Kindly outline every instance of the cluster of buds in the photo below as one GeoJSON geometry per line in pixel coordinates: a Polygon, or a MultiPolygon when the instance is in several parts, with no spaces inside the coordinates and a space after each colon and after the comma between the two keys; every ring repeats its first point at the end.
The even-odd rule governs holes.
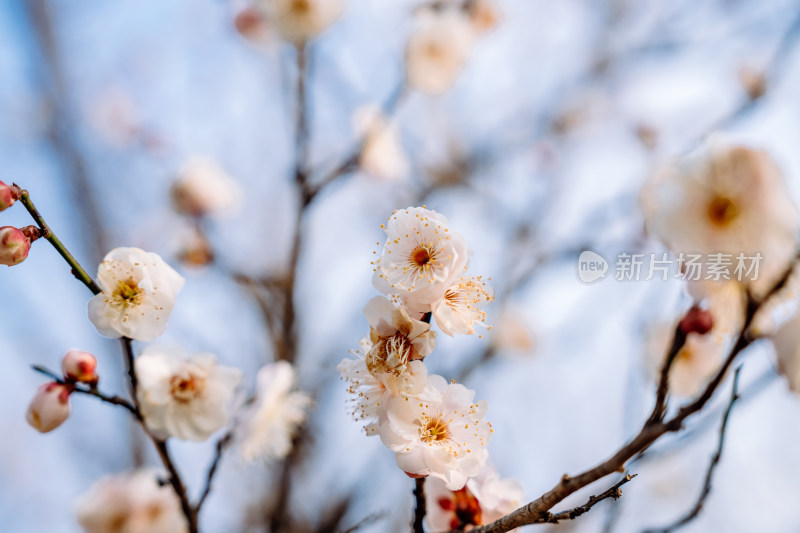
{"type": "Polygon", "coordinates": [[[69,397],[79,383],[86,384],[91,388],[95,388],[99,379],[96,370],[97,361],[93,355],[87,352],[78,350],[69,350],[63,358],[62,363],[63,380],[49,382],[40,386],[30,404],[26,416],[26,420],[33,428],[42,433],[50,432],[60,426],[68,417],[70,413],[69,397]]]}
{"type": "MultiPolygon", "coordinates": [[[[32,242],[39,238],[42,234],[40,229],[35,226],[30,226],[23,228],[18,228],[10,226],[0,227],[0,264],[11,266],[21,263],[27,258],[32,242]]],[[[5,210],[12,206],[19,197],[20,189],[14,185],[10,186],[0,180],[0,212],[5,210]]]]}

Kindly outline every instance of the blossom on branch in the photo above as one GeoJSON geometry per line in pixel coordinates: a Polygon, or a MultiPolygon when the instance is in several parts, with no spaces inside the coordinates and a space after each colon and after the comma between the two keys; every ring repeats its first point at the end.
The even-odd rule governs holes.
{"type": "Polygon", "coordinates": [[[145,469],[101,478],[77,501],[76,510],[78,522],[86,533],[185,533],[188,529],[177,497],[171,487],[160,483],[157,471],[149,469],[145,469]]]}
{"type": "Polygon", "coordinates": [[[208,439],[213,433],[227,425],[231,418],[231,405],[234,394],[242,379],[242,373],[239,369],[218,365],[213,355],[204,353],[189,355],[182,348],[173,346],[147,346],[135,360],[135,369],[138,379],[138,398],[145,421],[149,429],[160,438],[173,437],[184,440],[201,441],[208,439]]]}
{"type": "Polygon", "coordinates": [[[12,206],[17,199],[15,190],[13,188],[2,181],[0,181],[0,212],[5,210],[12,206]]]}
{"type": "Polygon", "coordinates": [[[488,459],[487,443],[492,432],[491,424],[483,420],[487,409],[486,401],[473,403],[475,392],[457,383],[448,384],[441,376],[431,375],[425,393],[419,397],[397,396],[393,397],[386,412],[386,420],[380,424],[380,436],[384,444],[395,452],[398,466],[411,477],[431,476],[442,480],[450,491],[461,489],[469,477],[477,476],[488,459]]]}
{"type": "Polygon", "coordinates": [[[62,360],[62,369],[65,379],[72,382],[78,382],[97,385],[99,378],[96,372],[97,364],[96,358],[89,352],[78,350],[70,350],[64,356],[62,360]]]}
{"type": "Polygon", "coordinates": [[[357,133],[363,137],[364,141],[360,156],[360,167],[369,175],[382,180],[391,181],[401,180],[409,171],[409,162],[400,142],[396,128],[390,123],[388,118],[375,108],[366,107],[357,110],[354,120],[357,133]]]}
{"type": "Polygon", "coordinates": [[[153,341],[164,332],[178,292],[182,287],[185,280],[155,253],[149,253],[137,248],[116,248],[108,254],[98,268],[97,282],[102,291],[90,300],[88,306],[89,317],[101,335],[113,338],[123,336],[142,341],[153,341]]]}
{"type": "Polygon", "coordinates": [[[60,426],[68,417],[70,413],[69,395],[72,391],[70,386],[51,381],[40,386],[30,404],[26,416],[26,420],[33,428],[42,433],[50,432],[60,426]]]}
{"type": "Polygon", "coordinates": [[[15,227],[6,226],[0,228],[0,264],[8,266],[16,265],[24,261],[28,256],[31,245],[31,239],[27,236],[23,230],[15,227]]]}
{"type": "Polygon", "coordinates": [[[524,496],[522,487],[518,481],[511,479],[501,479],[493,465],[488,462],[477,476],[469,479],[463,489],[450,491],[441,480],[433,478],[425,483],[426,510],[426,524],[431,531],[467,530],[474,526],[489,524],[520,507],[524,496]]]}
{"type": "Polygon", "coordinates": [[[315,37],[330,26],[341,15],[343,8],[343,0],[257,0],[256,7],[266,18],[272,22],[284,40],[299,44],[315,37]]]}
{"type": "Polygon", "coordinates": [[[244,409],[241,431],[237,436],[239,450],[245,461],[252,461],[258,459],[270,460],[281,459],[291,451],[293,435],[306,418],[308,409],[313,401],[306,393],[294,390],[296,378],[294,369],[288,362],[279,361],[263,367],[257,374],[257,391],[254,401],[244,409]]]}
{"type": "Polygon", "coordinates": [[[486,312],[482,310],[480,306],[495,299],[486,286],[481,277],[460,278],[445,290],[442,298],[431,305],[431,312],[438,327],[446,334],[450,336],[457,334],[475,334],[474,326],[476,324],[485,325],[486,312]]]}

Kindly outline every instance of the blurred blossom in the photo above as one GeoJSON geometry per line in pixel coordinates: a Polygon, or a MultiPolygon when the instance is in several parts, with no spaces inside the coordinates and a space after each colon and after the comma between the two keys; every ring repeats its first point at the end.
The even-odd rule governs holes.
{"type": "Polygon", "coordinates": [[[141,130],[140,120],[135,104],[128,93],[116,87],[108,87],[90,101],[87,113],[89,122],[103,137],[107,141],[116,146],[123,147],[133,142],[141,130]]]}
{"type": "Polygon", "coordinates": [[[344,0],[256,0],[256,6],[273,24],[283,39],[295,43],[302,43],[315,37],[330,26],[341,15],[344,5],[344,0]]]}
{"type": "Polygon", "coordinates": [[[523,504],[523,490],[519,482],[512,479],[501,479],[492,463],[487,463],[477,476],[469,479],[464,488],[454,491],[448,490],[444,482],[435,478],[429,478],[425,484],[425,494],[427,507],[426,524],[431,531],[468,530],[472,526],[488,524],[514,511],[523,504]]]}
{"type": "Polygon", "coordinates": [[[263,460],[268,461],[281,459],[291,452],[293,435],[306,419],[308,409],[312,403],[312,399],[306,393],[294,390],[296,378],[294,368],[287,361],[279,361],[259,369],[257,380],[257,391],[253,402],[245,407],[237,434],[238,447],[241,455],[245,461],[263,460]]]}
{"type": "Polygon", "coordinates": [[[235,26],[240,35],[257,47],[265,47],[272,44],[273,40],[268,19],[263,14],[255,5],[248,6],[237,13],[234,20],[235,26]]]}
{"type": "Polygon", "coordinates": [[[482,33],[491,30],[499,24],[501,17],[500,8],[494,0],[468,0],[466,7],[469,18],[476,32],[482,33]]]}
{"type": "Polygon", "coordinates": [[[158,479],[158,472],[150,468],[111,476],[100,479],[76,501],[76,511],[78,522],[86,533],[183,533],[188,531],[177,497],[169,484],[161,485],[158,479]]]}
{"type": "Polygon", "coordinates": [[[177,294],[183,286],[185,280],[156,254],[147,252],[137,248],[117,248],[108,253],[98,268],[97,282],[102,291],[91,299],[88,306],[89,317],[101,335],[112,338],[124,336],[140,341],[153,341],[165,331],[169,317],[174,306],[177,294]]]}
{"type": "Polygon", "coordinates": [[[406,49],[406,72],[408,85],[417,90],[434,95],[446,92],[453,84],[468,60],[475,38],[475,32],[469,18],[460,8],[447,7],[437,10],[425,9],[418,14],[418,26],[409,39],[406,49]]]}
{"type": "Polygon", "coordinates": [[[382,180],[391,181],[403,179],[409,173],[409,162],[400,142],[396,128],[376,107],[364,107],[357,110],[354,119],[356,132],[365,138],[360,157],[360,165],[364,172],[371,176],[382,180]]]}
{"type": "Polygon", "coordinates": [[[493,346],[499,350],[505,350],[524,353],[530,352],[534,349],[535,343],[534,337],[528,325],[522,318],[518,312],[504,312],[498,320],[492,331],[491,340],[493,346]]]}
{"type": "Polygon", "coordinates": [[[228,175],[215,161],[204,157],[192,156],[185,161],[171,190],[175,208],[180,213],[196,217],[229,213],[240,207],[243,199],[243,194],[239,183],[228,175]]]}
{"type": "Polygon", "coordinates": [[[786,379],[791,390],[796,393],[800,393],[800,315],[796,314],[792,319],[782,325],[775,334],[773,338],[777,361],[777,367],[780,372],[786,379]]]}
{"type": "Polygon", "coordinates": [[[26,419],[29,425],[41,433],[47,433],[57,428],[69,417],[70,411],[69,396],[71,392],[70,386],[53,382],[42,384],[38,389],[30,404],[26,415],[26,419]]]}
{"type": "Polygon", "coordinates": [[[204,353],[189,355],[182,348],[174,346],[147,346],[135,360],[135,368],[139,379],[138,396],[142,413],[149,429],[162,438],[171,436],[182,440],[203,441],[227,425],[231,418],[232,403],[235,392],[242,380],[242,373],[239,369],[217,365],[215,356],[204,353]]]}
{"type": "Polygon", "coordinates": [[[487,408],[486,401],[472,403],[476,392],[456,383],[449,384],[441,376],[433,375],[428,377],[428,385],[423,396],[412,398],[405,396],[394,396],[387,407],[386,420],[381,422],[379,430],[382,442],[395,453],[398,466],[411,477],[431,476],[442,480],[450,491],[463,488],[469,478],[477,475],[488,460],[487,445],[492,432],[491,425],[484,420],[487,408]]]}
{"type": "Polygon", "coordinates": [[[741,146],[713,145],[707,149],[681,160],[674,166],[662,170],[647,183],[642,193],[642,203],[648,230],[667,245],[675,253],[715,253],[724,252],[754,256],[759,253],[765,258],[757,278],[753,275],[747,282],[757,296],[763,295],[785,271],[797,248],[798,212],[788,193],[782,172],[766,152],[741,146]]]}

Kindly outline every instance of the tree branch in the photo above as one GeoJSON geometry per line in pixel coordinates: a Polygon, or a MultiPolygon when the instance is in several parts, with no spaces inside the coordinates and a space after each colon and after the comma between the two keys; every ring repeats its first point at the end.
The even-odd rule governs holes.
{"type": "Polygon", "coordinates": [[[232,440],[233,436],[233,432],[229,431],[221,438],[217,442],[215,449],[215,455],[209,467],[206,478],[205,486],[197,503],[195,506],[195,512],[199,514],[204,503],[211,492],[212,482],[222,458],[225,450],[232,440]]]}
{"type": "Polygon", "coordinates": [[[616,500],[621,497],[622,493],[620,489],[622,485],[626,484],[639,474],[626,474],[623,478],[607,490],[599,495],[591,496],[588,501],[584,505],[568,510],[557,513],[550,516],[548,523],[558,523],[564,520],[572,520],[584,514],[597,504],[609,498],[616,500]]]}
{"type": "Polygon", "coordinates": [[[424,488],[425,477],[420,478],[416,478],[413,493],[415,500],[415,507],[414,518],[412,523],[413,531],[415,533],[424,533],[424,519],[426,512],[426,504],[424,488]]]}
{"type": "Polygon", "coordinates": [[[689,512],[671,524],[662,528],[655,528],[646,530],[642,533],[670,533],[681,528],[696,518],[700,514],[705,502],[711,491],[712,485],[713,474],[720,461],[722,456],[728,421],[735,402],[739,399],[738,390],[739,376],[741,369],[741,365],[735,371],[730,399],[726,410],[723,416],[720,428],[717,449],[710,462],[707,470],[704,483],[703,488],[695,504],[689,512]]]}
{"type": "Polygon", "coordinates": [[[31,368],[35,371],[44,375],[56,382],[70,387],[72,392],[92,396],[106,403],[122,407],[131,413],[137,420],[141,420],[141,415],[132,404],[123,398],[116,396],[112,396],[102,393],[95,387],[82,385],[77,383],[67,382],[54,372],[40,365],[32,365],[31,368]]]}

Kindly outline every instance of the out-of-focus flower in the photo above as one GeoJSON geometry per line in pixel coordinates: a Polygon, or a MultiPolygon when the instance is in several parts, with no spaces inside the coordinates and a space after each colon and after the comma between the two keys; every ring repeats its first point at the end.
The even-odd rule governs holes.
{"type": "Polygon", "coordinates": [[[119,87],[112,86],[106,88],[100,93],[91,98],[87,114],[88,121],[104,139],[115,146],[122,147],[130,144],[143,135],[141,119],[136,106],[129,93],[119,87]]]}
{"type": "Polygon", "coordinates": [[[70,413],[69,397],[71,390],[70,386],[51,381],[40,386],[30,404],[26,416],[26,420],[33,428],[42,433],[50,432],[60,426],[68,417],[70,413]]]}
{"type": "Polygon", "coordinates": [[[157,470],[145,469],[101,478],[85,493],[76,502],[77,520],[86,533],[185,533],[188,529],[177,497],[169,485],[162,486],[159,482],[157,470]]]}
{"type": "Polygon", "coordinates": [[[179,257],[182,262],[189,266],[196,267],[203,267],[208,265],[213,262],[215,256],[213,249],[207,238],[200,233],[194,232],[185,244],[183,249],[180,253],[179,257]]]}
{"type": "Polygon", "coordinates": [[[797,314],[800,303],[800,263],[795,263],[792,271],[783,286],[760,305],[759,309],[753,319],[750,329],[750,334],[757,337],[763,337],[772,335],[788,321],[797,314]]]}
{"type": "Polygon", "coordinates": [[[469,0],[466,5],[467,14],[475,31],[479,33],[487,32],[497,26],[501,18],[500,10],[497,4],[494,0],[469,0]]]}
{"type": "Polygon", "coordinates": [[[371,327],[370,336],[371,346],[365,357],[367,367],[371,373],[383,382],[385,386],[395,393],[415,394],[420,392],[425,388],[427,381],[427,371],[420,360],[432,352],[435,346],[436,334],[429,329],[431,324],[410,318],[404,307],[396,307],[385,297],[377,296],[368,302],[364,309],[364,313],[371,327]]]}
{"type": "Polygon", "coordinates": [[[301,43],[315,37],[330,26],[341,15],[343,8],[343,0],[258,0],[255,6],[273,23],[283,39],[295,43],[301,43]]]}
{"type": "Polygon", "coordinates": [[[135,360],[135,368],[138,378],[138,397],[144,419],[151,431],[162,437],[173,436],[179,439],[197,441],[205,440],[228,423],[231,417],[231,404],[235,391],[242,379],[242,373],[239,369],[217,365],[214,355],[203,353],[189,356],[182,348],[173,346],[147,346],[135,360]]]}
{"type": "Polygon", "coordinates": [[[407,175],[409,168],[408,160],[399,141],[396,129],[378,109],[367,107],[357,110],[354,120],[357,133],[365,138],[360,157],[360,165],[367,174],[376,178],[389,181],[399,180],[407,175]]]}
{"type": "Polygon", "coordinates": [[[242,192],[239,183],[232,178],[214,161],[205,157],[195,156],[188,159],[183,165],[176,180],[173,184],[171,191],[174,205],[177,211],[183,214],[197,217],[215,214],[223,214],[234,210],[241,204],[242,192]]]}
{"type": "Polygon", "coordinates": [[[431,306],[432,315],[441,331],[450,336],[457,334],[475,334],[474,326],[476,324],[485,325],[486,312],[482,310],[480,306],[495,299],[486,287],[480,276],[477,277],[461,278],[444,291],[443,297],[431,306]]]}
{"type": "Polygon", "coordinates": [[[512,512],[522,504],[523,492],[521,485],[514,479],[501,479],[495,468],[488,462],[477,476],[469,479],[465,487],[455,491],[448,490],[442,481],[434,478],[426,481],[425,492],[427,506],[426,523],[430,531],[441,531],[469,529],[473,526],[488,524],[512,512]]]}
{"type": "Polygon", "coordinates": [[[400,294],[410,309],[414,310],[437,301],[444,293],[465,271],[467,260],[467,248],[463,236],[449,229],[447,220],[443,215],[423,207],[411,207],[394,212],[382,228],[387,234],[387,239],[381,256],[373,262],[374,267],[373,284],[383,294],[400,294]]]}
{"type": "Polygon", "coordinates": [[[96,372],[97,364],[96,358],[89,352],[78,350],[70,350],[64,356],[62,360],[62,370],[66,380],[91,384],[96,384],[99,378],[96,372]]]}
{"type": "Polygon", "coordinates": [[[409,87],[431,94],[440,94],[446,92],[454,83],[467,61],[475,39],[475,33],[470,18],[459,8],[445,8],[440,10],[424,10],[419,16],[418,27],[409,39],[406,49],[406,74],[409,87]]]}
{"type": "Polygon", "coordinates": [[[766,152],[739,146],[712,146],[710,150],[682,160],[678,164],[655,175],[642,191],[642,203],[648,230],[666,244],[674,253],[732,254],[733,263],[728,274],[734,278],[737,255],[742,254],[746,257],[764,257],[757,272],[743,272],[743,277],[756,297],[761,297],[784,272],[797,247],[798,211],[790,199],[782,173],[766,152]]]}
{"type": "Polygon", "coordinates": [[[262,12],[255,6],[248,6],[236,14],[234,21],[235,26],[239,34],[256,46],[263,46],[269,43],[271,34],[269,30],[270,26],[268,21],[262,12]]]}
{"type": "Polygon", "coordinates": [[[16,199],[16,193],[14,189],[10,186],[6,184],[2,181],[0,181],[0,212],[1,212],[10,207],[15,203],[16,199]]]}
{"type": "Polygon", "coordinates": [[[0,227],[0,264],[11,266],[21,263],[28,257],[31,245],[31,240],[22,229],[9,226],[0,227]]]}
{"type": "Polygon", "coordinates": [[[796,393],[800,393],[800,315],[796,315],[794,318],[784,324],[777,331],[774,335],[773,339],[777,360],[777,367],[782,375],[785,377],[791,390],[796,393]]]}
{"type": "Polygon", "coordinates": [[[491,343],[498,349],[524,353],[533,351],[535,344],[534,336],[529,326],[524,322],[519,313],[515,312],[505,312],[500,317],[496,326],[492,329],[491,343]]]}
{"type": "MultiPolygon", "coordinates": [[[[669,388],[675,394],[681,396],[692,396],[698,393],[719,369],[743,326],[746,301],[745,291],[737,281],[707,282],[690,284],[690,291],[696,300],[705,305],[699,314],[690,309],[689,313],[697,315],[711,313],[710,328],[696,328],[688,330],[686,341],[672,363],[669,376],[669,388]]],[[[659,368],[668,351],[675,327],[663,326],[651,335],[651,345],[649,349],[654,356],[652,365],[659,368]]],[[[696,326],[701,326],[699,318],[691,322],[696,326]]]]}
{"type": "Polygon", "coordinates": [[[299,391],[293,391],[295,384],[295,371],[289,362],[280,361],[263,367],[259,372],[257,378],[257,393],[254,402],[245,408],[242,421],[241,434],[237,436],[241,455],[247,461],[259,459],[271,460],[284,458],[291,450],[293,435],[306,418],[306,412],[312,401],[308,395],[299,391]]]}
{"type": "Polygon", "coordinates": [[[90,300],[88,306],[89,317],[101,335],[113,338],[123,336],[142,341],[152,341],[164,332],[178,292],[182,287],[185,280],[156,254],[147,252],[137,248],[117,248],[108,253],[98,268],[97,282],[102,291],[90,300]]]}
{"type": "Polygon", "coordinates": [[[486,401],[473,403],[474,392],[459,384],[448,384],[441,376],[433,375],[428,378],[428,387],[421,397],[394,396],[386,412],[386,419],[380,423],[380,435],[384,444],[396,453],[397,465],[410,476],[431,476],[442,480],[450,491],[461,489],[470,477],[476,476],[488,460],[487,444],[492,431],[491,424],[483,420],[487,408],[486,401]]]}

